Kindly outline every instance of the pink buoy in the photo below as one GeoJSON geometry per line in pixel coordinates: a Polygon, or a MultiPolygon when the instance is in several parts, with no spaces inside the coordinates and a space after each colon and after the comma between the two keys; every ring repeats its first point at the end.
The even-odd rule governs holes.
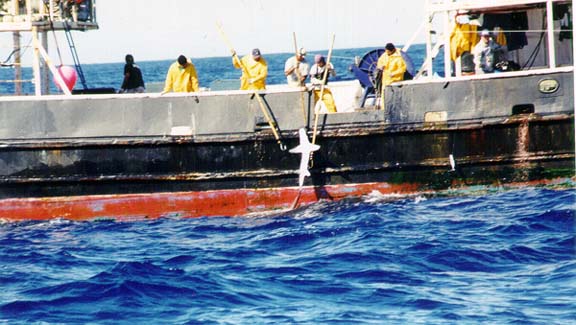
{"type": "MultiPolygon", "coordinates": [[[[68,66],[61,66],[57,69],[64,82],[68,90],[72,91],[73,88],[77,80],[77,74],[76,70],[72,67],[68,66]]],[[[61,89],[61,88],[59,84],[56,79],[57,78],[54,78],[54,82],[57,86],[57,87],[61,89]]]]}

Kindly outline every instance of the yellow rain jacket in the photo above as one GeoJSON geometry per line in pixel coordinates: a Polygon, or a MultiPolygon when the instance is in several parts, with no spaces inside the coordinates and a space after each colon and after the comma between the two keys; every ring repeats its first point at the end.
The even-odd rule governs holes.
{"type": "MultiPolygon", "coordinates": [[[[329,89],[325,87],[323,92],[322,95],[322,100],[324,103],[329,114],[330,113],[336,113],[337,111],[336,105],[332,94],[330,90],[331,89],[329,89]]],[[[320,89],[316,89],[315,91],[314,89],[314,94],[315,102],[319,101],[321,91],[320,89]]]]}
{"type": "Polygon", "coordinates": [[[171,65],[167,73],[165,85],[164,92],[197,92],[199,89],[199,84],[196,70],[194,66],[189,60],[187,66],[183,68],[176,62],[171,65]]]}
{"type": "Polygon", "coordinates": [[[266,87],[266,80],[268,72],[268,68],[266,60],[262,57],[257,61],[253,59],[252,55],[245,55],[241,60],[242,64],[247,71],[243,69],[239,61],[237,56],[233,56],[233,63],[234,67],[238,69],[242,69],[241,84],[240,90],[264,90],[266,87]]]}
{"type": "Polygon", "coordinates": [[[450,54],[451,60],[455,61],[459,57],[466,51],[471,52],[474,47],[479,41],[479,37],[477,31],[477,26],[469,24],[460,24],[456,23],[455,27],[450,36],[450,54]]]}
{"type": "Polygon", "coordinates": [[[394,82],[403,80],[406,69],[406,65],[400,53],[400,50],[397,50],[389,56],[387,53],[382,54],[378,60],[377,64],[377,68],[382,69],[382,85],[386,86],[394,82]]]}
{"type": "Polygon", "coordinates": [[[506,36],[500,27],[496,27],[494,31],[495,35],[496,35],[496,39],[495,41],[501,46],[507,46],[507,40],[506,36]]]}

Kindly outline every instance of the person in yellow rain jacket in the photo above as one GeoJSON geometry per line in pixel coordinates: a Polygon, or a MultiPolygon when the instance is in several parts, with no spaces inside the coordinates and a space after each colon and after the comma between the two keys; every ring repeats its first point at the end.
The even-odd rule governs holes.
{"type": "Polygon", "coordinates": [[[232,50],[233,64],[235,68],[242,69],[241,83],[240,90],[264,90],[266,87],[266,80],[268,72],[268,68],[266,60],[261,55],[260,50],[256,48],[252,50],[252,54],[244,56],[240,61],[234,50],[232,50]]]}
{"type": "Polygon", "coordinates": [[[199,84],[196,69],[192,62],[187,59],[184,55],[180,55],[176,61],[170,67],[167,74],[163,94],[167,93],[171,91],[176,92],[197,92],[199,89],[199,84]]]}
{"type": "Polygon", "coordinates": [[[456,61],[457,58],[462,56],[466,52],[472,52],[472,50],[479,40],[477,32],[477,25],[467,24],[462,24],[456,23],[452,32],[450,36],[450,56],[452,61],[456,61]]]}
{"type": "Polygon", "coordinates": [[[382,85],[386,86],[394,82],[404,80],[404,74],[406,71],[406,66],[405,62],[400,53],[391,42],[385,45],[385,52],[379,58],[377,62],[377,68],[382,70],[382,85]]]}
{"type": "Polygon", "coordinates": [[[387,43],[385,47],[385,52],[379,58],[377,62],[377,69],[380,69],[382,72],[381,93],[381,102],[384,106],[384,88],[394,82],[400,81],[404,80],[404,74],[407,68],[404,60],[401,55],[400,51],[396,50],[395,46],[391,43],[387,43]]]}
{"type": "Polygon", "coordinates": [[[320,94],[322,93],[322,101],[328,113],[336,113],[337,111],[336,104],[330,89],[326,87],[329,79],[329,76],[336,77],[336,72],[331,62],[327,66],[326,59],[321,55],[319,54],[315,56],[315,64],[311,68],[309,73],[312,85],[314,90],[315,103],[320,99],[320,94]],[[326,79],[323,80],[326,69],[327,69],[326,75],[326,79]],[[322,84],[324,81],[324,88],[322,92],[322,84]]]}

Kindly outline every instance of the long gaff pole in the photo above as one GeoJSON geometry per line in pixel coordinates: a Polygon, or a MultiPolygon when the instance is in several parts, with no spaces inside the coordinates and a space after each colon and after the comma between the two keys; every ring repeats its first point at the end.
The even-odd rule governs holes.
{"type": "MultiPolygon", "coordinates": [[[[329,51],[326,63],[326,67],[324,71],[322,81],[320,93],[319,101],[320,103],[323,99],[325,85],[330,67],[330,63],[334,44],[335,40],[335,36],[333,33],[329,51]]],[[[312,144],[315,144],[317,132],[317,128],[319,116],[319,113],[315,106],[315,112],[314,131],[313,133],[312,144]]]]}
{"type": "MultiPolygon", "coordinates": [[[[259,106],[269,125],[277,142],[282,150],[286,150],[285,146],[282,142],[276,129],[276,125],[269,114],[267,109],[258,91],[255,91],[254,94],[258,102],[259,106]]],[[[227,45],[230,50],[233,54],[233,57],[238,61],[241,68],[248,78],[252,78],[248,70],[238,56],[232,44],[224,31],[220,23],[216,23],[217,28],[223,40],[227,45]]]]}
{"type": "MultiPolygon", "coordinates": [[[[296,34],[297,33],[293,32],[293,40],[295,52],[295,61],[296,59],[295,66],[296,64],[295,71],[298,79],[299,85],[300,87],[304,86],[301,81],[302,76],[299,67],[299,63],[298,58],[299,52],[297,42],[296,34]]],[[[305,125],[307,120],[306,118],[306,114],[304,98],[304,93],[302,90],[300,93],[300,98],[301,108],[303,116],[304,121],[305,125]]]]}

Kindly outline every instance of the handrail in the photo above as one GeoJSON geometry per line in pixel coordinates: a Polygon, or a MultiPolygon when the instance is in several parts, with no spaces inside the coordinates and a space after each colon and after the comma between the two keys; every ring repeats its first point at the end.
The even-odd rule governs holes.
{"type": "Polygon", "coordinates": [[[451,1],[443,0],[428,0],[429,5],[428,7],[430,12],[437,12],[459,10],[486,9],[505,8],[510,7],[512,8],[521,5],[527,5],[542,4],[548,2],[572,2],[568,0],[449,0],[451,1]]]}

